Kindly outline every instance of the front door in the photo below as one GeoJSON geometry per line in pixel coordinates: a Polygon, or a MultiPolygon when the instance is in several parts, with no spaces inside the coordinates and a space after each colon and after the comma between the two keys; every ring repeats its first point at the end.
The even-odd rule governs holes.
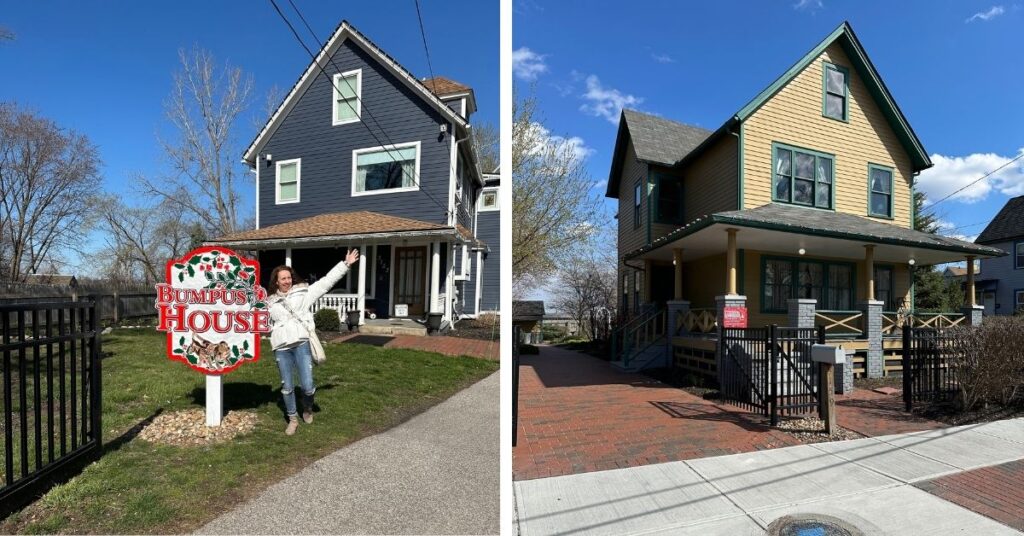
{"type": "Polygon", "coordinates": [[[408,317],[421,317],[425,312],[425,298],[427,279],[427,247],[423,246],[416,247],[395,247],[395,303],[408,305],[408,317]]]}

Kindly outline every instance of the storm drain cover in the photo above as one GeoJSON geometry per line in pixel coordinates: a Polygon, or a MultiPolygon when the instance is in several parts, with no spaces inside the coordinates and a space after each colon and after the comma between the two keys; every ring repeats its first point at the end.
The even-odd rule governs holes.
{"type": "Polygon", "coordinates": [[[848,523],[834,517],[817,514],[798,514],[783,517],[775,520],[768,526],[768,535],[773,536],[865,536],[862,532],[848,523]]]}

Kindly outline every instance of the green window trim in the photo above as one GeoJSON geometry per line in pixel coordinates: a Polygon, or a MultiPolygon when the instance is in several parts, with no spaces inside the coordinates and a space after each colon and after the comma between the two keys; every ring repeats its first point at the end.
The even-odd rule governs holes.
{"type": "Polygon", "coordinates": [[[772,173],[770,178],[772,201],[818,209],[835,211],[835,172],[836,166],[835,155],[831,154],[777,142],[772,142],[772,173]],[[812,177],[808,178],[797,177],[796,162],[798,154],[814,157],[812,177]],[[812,182],[811,198],[810,203],[797,202],[794,198],[797,181],[812,182]],[[780,152],[789,152],[789,173],[778,173],[785,170],[779,168],[778,156],[780,152]],[[784,177],[789,179],[785,198],[780,196],[776,182],[777,177],[784,177]],[[819,189],[821,184],[827,184],[829,188],[827,206],[823,206],[819,201],[819,189]],[[819,174],[820,169],[819,164],[823,160],[829,160],[827,181],[823,174],[819,174]]]}
{"type": "Polygon", "coordinates": [[[828,118],[844,122],[849,122],[848,114],[849,110],[849,71],[846,67],[823,61],[822,72],[823,79],[822,86],[822,116],[828,118]],[[837,117],[828,114],[827,100],[829,93],[837,97],[842,97],[843,101],[842,117],[837,117]],[[843,90],[842,95],[834,91],[829,91],[828,86],[828,76],[830,71],[838,72],[843,74],[843,90]]]}
{"type": "Polygon", "coordinates": [[[894,185],[896,176],[893,167],[876,164],[868,163],[867,175],[868,197],[868,216],[882,218],[891,220],[894,219],[894,185]],[[889,187],[888,192],[880,190],[875,190],[873,182],[873,172],[877,170],[889,173],[889,187]],[[876,194],[888,196],[888,214],[875,212],[874,209],[873,198],[876,194]]]}
{"type": "Polygon", "coordinates": [[[685,223],[683,206],[684,198],[684,187],[682,178],[658,173],[653,173],[653,200],[652,198],[653,215],[652,222],[660,224],[672,224],[681,225],[685,223]],[[662,212],[661,200],[662,198],[662,184],[666,182],[674,182],[678,185],[676,213],[667,215],[662,212]]]}
{"type": "MultiPolygon", "coordinates": [[[[830,261],[797,257],[769,255],[762,255],[761,260],[759,284],[760,290],[760,314],[787,314],[789,309],[774,309],[767,307],[766,286],[766,271],[767,263],[771,261],[789,262],[791,273],[790,290],[788,299],[794,299],[799,297],[798,272],[799,263],[816,264],[822,266],[822,279],[821,288],[823,293],[830,291],[832,287],[829,274],[831,266],[841,266],[850,269],[850,286],[848,290],[848,300],[852,309],[856,302],[856,280],[857,276],[856,263],[840,261],[830,261]]],[[[820,310],[827,310],[822,307],[822,303],[817,303],[816,308],[820,310]]],[[[828,297],[823,294],[821,301],[826,301],[828,297]]]]}

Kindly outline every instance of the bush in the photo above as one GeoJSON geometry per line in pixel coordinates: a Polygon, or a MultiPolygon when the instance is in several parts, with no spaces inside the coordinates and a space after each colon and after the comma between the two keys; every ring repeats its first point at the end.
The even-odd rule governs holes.
{"type": "Polygon", "coordinates": [[[327,332],[340,332],[341,324],[337,311],[327,308],[317,311],[314,316],[314,323],[317,330],[327,332]]]}
{"type": "Polygon", "coordinates": [[[996,403],[1005,406],[1024,401],[1024,317],[986,317],[981,326],[960,328],[953,330],[953,350],[949,362],[959,387],[959,406],[964,411],[969,411],[981,403],[996,403]]]}

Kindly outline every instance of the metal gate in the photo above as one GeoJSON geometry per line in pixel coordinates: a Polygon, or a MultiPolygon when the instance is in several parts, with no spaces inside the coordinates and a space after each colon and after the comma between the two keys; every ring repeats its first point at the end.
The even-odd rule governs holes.
{"type": "Polygon", "coordinates": [[[96,301],[88,300],[0,305],[0,352],[3,398],[0,414],[3,431],[3,462],[0,471],[0,515],[5,515],[29,502],[67,472],[93,458],[101,450],[101,383],[100,344],[96,301]]]}
{"type": "Polygon", "coordinates": [[[958,386],[949,361],[956,349],[947,330],[931,328],[917,328],[903,326],[903,357],[902,362],[903,394],[906,410],[911,411],[915,402],[936,402],[952,400],[956,395],[958,386]]]}
{"type": "Polygon", "coordinates": [[[773,325],[765,328],[720,328],[721,354],[719,368],[720,391],[724,398],[740,406],[769,416],[772,426],[777,425],[779,415],[793,415],[816,412],[818,407],[818,367],[811,361],[811,345],[825,343],[824,327],[810,328],[780,327],[773,325]]]}

